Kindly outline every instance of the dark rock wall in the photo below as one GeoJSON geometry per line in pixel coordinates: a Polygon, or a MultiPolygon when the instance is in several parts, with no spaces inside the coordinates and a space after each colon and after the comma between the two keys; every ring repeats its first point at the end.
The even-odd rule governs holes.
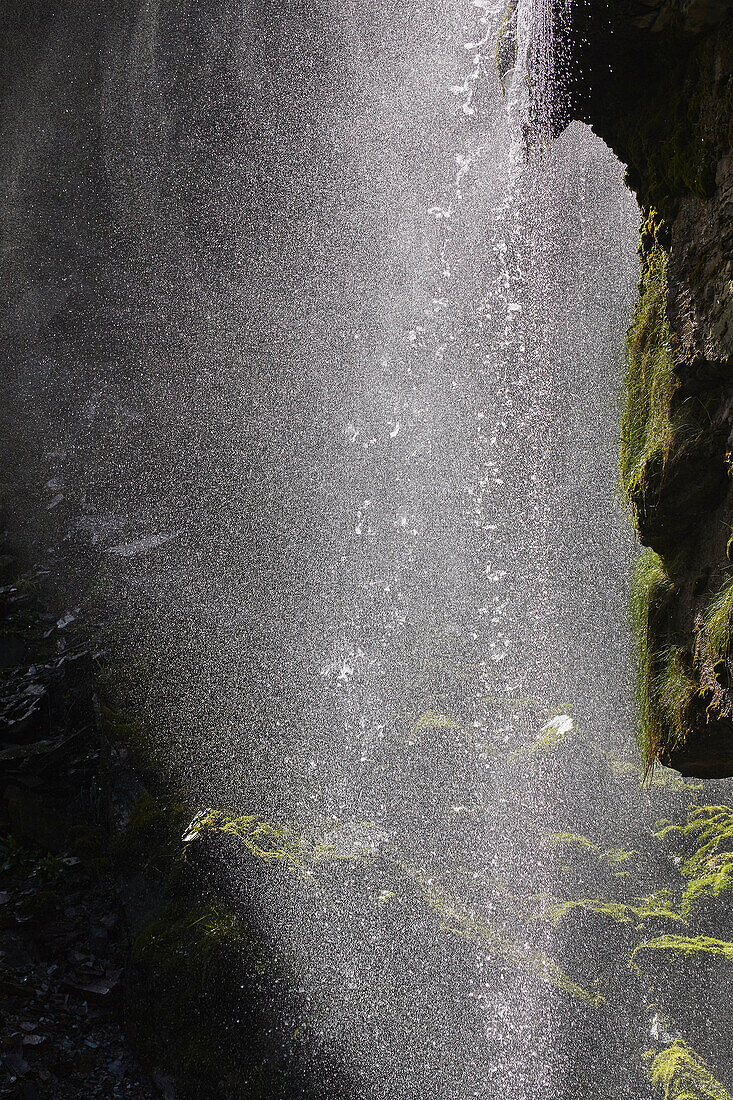
{"type": "Polygon", "coordinates": [[[642,213],[640,302],[629,336],[621,451],[621,482],[632,508],[642,543],[659,555],[653,584],[650,569],[637,579],[637,626],[642,657],[639,685],[644,749],[649,764],[656,758],[686,774],[715,777],[733,774],[733,699],[729,653],[733,606],[731,458],[733,447],[733,387],[730,374],[733,343],[733,16],[731,3],[612,0],[605,4],[575,3],[564,96],[556,125],[577,117],[591,124],[628,167],[627,180],[637,194],[642,213]]]}

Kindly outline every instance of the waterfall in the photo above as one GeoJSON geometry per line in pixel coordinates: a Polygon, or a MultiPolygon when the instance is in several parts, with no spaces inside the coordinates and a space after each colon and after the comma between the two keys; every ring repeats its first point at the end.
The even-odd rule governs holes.
{"type": "MultiPolygon", "coordinates": [[[[263,5],[216,0],[200,9],[144,0],[103,20],[69,16],[38,44],[33,64],[9,95],[6,286],[14,311],[6,461],[33,544],[73,612],[84,608],[130,705],[154,731],[160,765],[193,810],[184,838],[235,924],[260,931],[268,953],[254,965],[288,1042],[272,1063],[340,1067],[363,1100],[547,1100],[649,1095],[643,1050],[673,1031],[627,963],[632,928],[668,929],[674,873],[654,824],[704,794],[667,776],[646,795],[637,789],[627,597],[633,538],[615,497],[618,373],[635,294],[638,210],[614,154],[584,125],[561,130],[565,39],[572,0],[443,0],[378,6],[365,0],[263,5]]],[[[220,1026],[232,1051],[249,1048],[244,1013],[220,1026]]]]}

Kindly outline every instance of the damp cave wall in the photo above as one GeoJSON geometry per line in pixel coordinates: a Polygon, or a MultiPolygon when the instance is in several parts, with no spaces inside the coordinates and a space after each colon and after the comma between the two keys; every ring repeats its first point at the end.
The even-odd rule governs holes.
{"type": "Polygon", "coordinates": [[[635,577],[632,609],[639,650],[640,738],[648,767],[655,759],[688,775],[713,778],[733,775],[733,663],[729,649],[733,623],[733,281],[733,5],[727,0],[576,0],[562,32],[569,46],[560,59],[564,89],[556,104],[555,130],[559,131],[573,119],[589,123],[627,166],[627,183],[636,193],[641,212],[639,301],[627,340],[621,433],[620,482],[645,551],[635,577]]]}

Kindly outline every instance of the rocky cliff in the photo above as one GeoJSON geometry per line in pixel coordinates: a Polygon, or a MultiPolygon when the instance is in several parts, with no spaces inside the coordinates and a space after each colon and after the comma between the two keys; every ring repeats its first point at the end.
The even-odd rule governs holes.
{"type": "Polygon", "coordinates": [[[733,658],[729,650],[733,623],[733,386],[730,373],[733,342],[733,5],[727,0],[611,0],[603,4],[581,0],[571,6],[570,27],[565,26],[564,90],[555,107],[555,129],[575,118],[590,123],[627,166],[627,181],[636,193],[642,211],[640,300],[628,335],[620,462],[621,486],[631,506],[641,541],[648,548],[635,577],[633,608],[639,646],[639,688],[642,742],[648,767],[656,759],[686,774],[710,777],[733,775],[733,658]]]}

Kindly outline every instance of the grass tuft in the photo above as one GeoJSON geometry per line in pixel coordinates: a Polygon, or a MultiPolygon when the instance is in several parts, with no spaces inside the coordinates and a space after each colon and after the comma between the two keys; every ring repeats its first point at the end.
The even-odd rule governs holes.
{"type": "Polygon", "coordinates": [[[708,607],[705,619],[705,637],[707,650],[714,665],[718,660],[727,661],[729,656],[731,637],[733,630],[733,583],[728,579],[725,585],[713,599],[708,607]]]}
{"type": "Polygon", "coordinates": [[[638,736],[644,780],[649,780],[655,762],[662,751],[686,737],[686,716],[689,705],[696,691],[696,685],[686,670],[682,649],[673,646],[660,650],[653,647],[650,635],[650,612],[658,601],[672,588],[661,559],[653,550],[647,550],[637,561],[632,580],[631,611],[632,626],[637,648],[637,677],[636,694],[638,706],[638,736]]]}

